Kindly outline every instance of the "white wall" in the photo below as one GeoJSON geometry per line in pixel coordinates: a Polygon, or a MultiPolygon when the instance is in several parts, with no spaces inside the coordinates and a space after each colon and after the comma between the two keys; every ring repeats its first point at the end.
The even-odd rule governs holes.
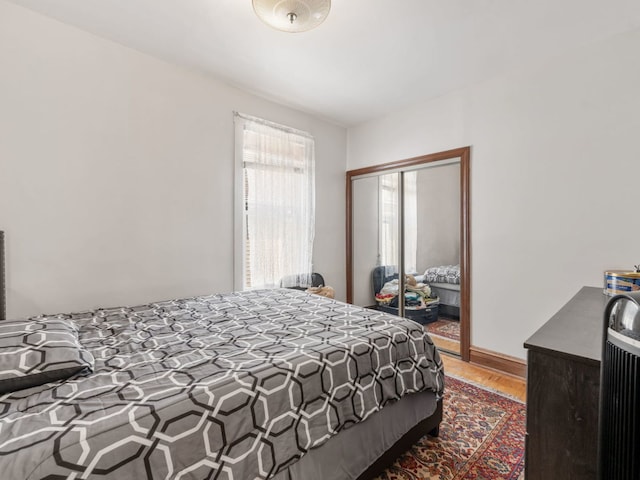
{"type": "Polygon", "coordinates": [[[640,30],[586,48],[542,65],[534,65],[365,124],[349,130],[347,163],[350,169],[471,145],[472,345],[524,358],[523,342],[584,285],[601,286],[604,269],[629,268],[640,261],[640,223],[637,212],[640,170],[636,141],[640,132],[640,61],[640,30]]]}
{"type": "Polygon", "coordinates": [[[346,148],[346,130],[315,118],[244,93],[197,73],[182,69],[0,0],[0,230],[6,230],[7,249],[8,315],[13,317],[144,302],[197,294],[226,291],[233,289],[233,110],[254,115],[310,132],[316,138],[317,227],[314,265],[344,298],[344,195],[335,195],[337,184],[343,192],[346,148]]]}
{"type": "Polygon", "coordinates": [[[418,235],[417,252],[417,270],[421,275],[430,267],[460,264],[460,163],[443,165],[430,165],[417,171],[417,231],[418,235]]]}

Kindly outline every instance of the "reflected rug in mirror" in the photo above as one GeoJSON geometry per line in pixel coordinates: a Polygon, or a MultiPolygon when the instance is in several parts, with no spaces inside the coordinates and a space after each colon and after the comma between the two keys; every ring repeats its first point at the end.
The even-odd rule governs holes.
{"type": "Polygon", "coordinates": [[[447,377],[444,401],[444,417],[440,427],[440,434],[438,438],[425,436],[381,475],[376,480],[524,480],[524,472],[525,404],[454,378],[447,377]]]}
{"type": "Polygon", "coordinates": [[[454,320],[444,317],[439,317],[438,320],[425,326],[429,334],[434,334],[446,338],[459,341],[460,337],[460,324],[459,320],[454,320]]]}

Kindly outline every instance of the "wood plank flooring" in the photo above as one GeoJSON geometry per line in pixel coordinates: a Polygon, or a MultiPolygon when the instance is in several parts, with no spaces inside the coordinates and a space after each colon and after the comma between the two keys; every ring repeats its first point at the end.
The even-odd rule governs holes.
{"type": "Polygon", "coordinates": [[[434,334],[430,334],[434,344],[437,346],[440,351],[442,351],[456,354],[460,354],[460,345],[459,341],[457,341],[438,336],[434,334]]]}
{"type": "Polygon", "coordinates": [[[522,401],[526,401],[526,380],[515,376],[487,368],[461,361],[460,359],[442,352],[441,355],[444,365],[445,374],[449,374],[456,377],[468,380],[470,382],[484,386],[489,389],[498,391],[522,401]]]}

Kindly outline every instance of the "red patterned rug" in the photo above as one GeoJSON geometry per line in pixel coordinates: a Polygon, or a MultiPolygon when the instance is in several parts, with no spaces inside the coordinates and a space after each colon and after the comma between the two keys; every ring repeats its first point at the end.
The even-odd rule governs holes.
{"type": "Polygon", "coordinates": [[[443,317],[439,317],[437,321],[426,325],[426,328],[429,334],[434,334],[446,338],[453,340],[459,341],[460,337],[460,322],[457,320],[448,319],[443,317]]]}
{"type": "Polygon", "coordinates": [[[425,436],[380,476],[380,480],[524,480],[525,404],[447,376],[444,403],[444,418],[440,428],[440,436],[436,438],[425,436]]]}

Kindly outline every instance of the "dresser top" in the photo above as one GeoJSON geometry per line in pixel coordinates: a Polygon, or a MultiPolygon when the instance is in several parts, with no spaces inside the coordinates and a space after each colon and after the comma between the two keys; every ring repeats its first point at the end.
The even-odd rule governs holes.
{"type": "Polygon", "coordinates": [[[601,363],[602,343],[604,328],[604,310],[610,297],[603,294],[602,288],[592,287],[583,287],[578,293],[525,342],[524,347],[533,350],[544,351],[562,356],[568,356],[589,363],[601,363]]]}

